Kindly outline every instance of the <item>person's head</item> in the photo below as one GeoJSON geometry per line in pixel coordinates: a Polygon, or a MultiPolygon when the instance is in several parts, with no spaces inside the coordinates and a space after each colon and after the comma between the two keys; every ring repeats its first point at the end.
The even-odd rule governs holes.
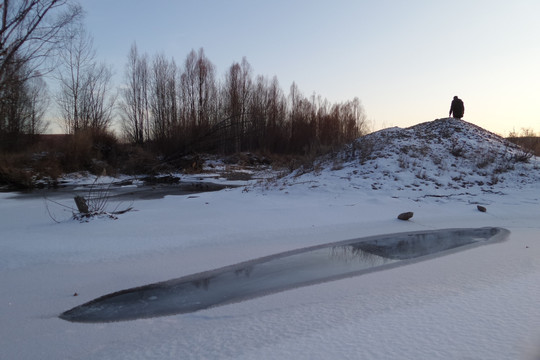
{"type": "Polygon", "coordinates": [[[458,96],[454,96],[453,99],[456,100],[458,99],[458,96]]]}

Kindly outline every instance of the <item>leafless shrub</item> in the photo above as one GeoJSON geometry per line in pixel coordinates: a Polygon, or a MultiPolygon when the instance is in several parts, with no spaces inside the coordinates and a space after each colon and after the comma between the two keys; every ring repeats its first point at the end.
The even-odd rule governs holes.
{"type": "Polygon", "coordinates": [[[110,203],[112,182],[106,183],[102,183],[99,177],[96,178],[85,196],[79,195],[74,197],[76,207],[69,206],[47,198],[45,204],[50,217],[56,222],[59,222],[50,210],[48,203],[53,203],[69,210],[72,212],[72,218],[81,222],[87,222],[96,217],[103,217],[116,220],[118,215],[131,211],[133,209],[132,205],[122,208],[119,207],[123,204],[119,203],[111,209],[110,203]]]}
{"type": "Polygon", "coordinates": [[[343,169],[344,166],[342,161],[336,159],[333,163],[332,167],[331,168],[332,171],[335,171],[343,169]]]}
{"type": "Polygon", "coordinates": [[[498,182],[499,184],[499,178],[496,174],[492,174],[490,181],[489,180],[488,185],[492,186],[497,184],[498,182]]]}
{"type": "Polygon", "coordinates": [[[502,157],[496,165],[494,170],[493,171],[494,174],[499,174],[507,172],[512,170],[515,168],[514,163],[514,162],[511,157],[502,157]]]}
{"type": "Polygon", "coordinates": [[[478,169],[482,169],[494,163],[496,159],[496,154],[487,150],[483,150],[480,154],[476,160],[476,165],[478,169]]]}
{"type": "Polygon", "coordinates": [[[527,163],[534,155],[533,151],[529,149],[525,148],[521,148],[518,150],[514,154],[513,153],[512,160],[517,163],[521,162],[522,163],[527,163]]]}
{"type": "Polygon", "coordinates": [[[407,156],[401,155],[398,158],[398,164],[401,169],[405,169],[409,168],[410,164],[409,162],[409,158],[407,156]]]}
{"type": "Polygon", "coordinates": [[[372,156],[375,149],[375,145],[374,140],[363,137],[356,140],[352,142],[352,156],[358,158],[360,164],[364,164],[372,156]]]}
{"type": "Polygon", "coordinates": [[[0,185],[5,185],[11,188],[18,189],[29,189],[34,186],[31,172],[25,169],[18,166],[17,159],[19,157],[3,155],[0,158],[0,185]]]}
{"type": "Polygon", "coordinates": [[[453,156],[458,157],[462,157],[465,150],[464,149],[463,145],[459,143],[457,139],[452,139],[451,147],[450,151],[453,156]]]}

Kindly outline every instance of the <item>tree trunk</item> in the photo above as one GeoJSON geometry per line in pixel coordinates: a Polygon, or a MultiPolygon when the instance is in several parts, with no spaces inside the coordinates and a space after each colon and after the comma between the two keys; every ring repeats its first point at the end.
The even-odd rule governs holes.
{"type": "Polygon", "coordinates": [[[84,197],[82,196],[75,196],[74,199],[75,202],[79,212],[82,214],[88,214],[89,212],[88,205],[84,197]]]}

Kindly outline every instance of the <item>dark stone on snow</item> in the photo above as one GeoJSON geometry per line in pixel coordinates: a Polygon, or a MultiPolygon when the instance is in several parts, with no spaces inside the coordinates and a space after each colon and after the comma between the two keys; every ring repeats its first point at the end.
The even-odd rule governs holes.
{"type": "Polygon", "coordinates": [[[397,218],[401,220],[408,220],[413,217],[413,212],[407,212],[399,214],[397,218]]]}
{"type": "Polygon", "coordinates": [[[479,205],[477,205],[477,209],[481,212],[485,212],[487,211],[486,207],[479,205]]]}

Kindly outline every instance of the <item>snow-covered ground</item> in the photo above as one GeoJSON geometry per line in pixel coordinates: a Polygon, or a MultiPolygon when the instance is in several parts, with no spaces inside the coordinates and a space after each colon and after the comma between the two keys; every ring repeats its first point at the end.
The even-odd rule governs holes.
{"type": "Polygon", "coordinates": [[[56,204],[6,193],[0,195],[0,359],[491,359],[540,359],[540,161],[533,157],[528,163],[512,161],[520,152],[492,134],[467,123],[444,119],[405,129],[388,129],[371,135],[329,160],[274,181],[252,181],[249,186],[207,193],[133,202],[134,210],[119,216],[118,220],[103,218],[81,223],[71,219],[71,213],[56,204]],[[189,314],[113,323],[91,324],[71,323],[57,318],[61,312],[107,293],[182,276],[288,250],[335,241],[388,233],[430,229],[499,226],[511,230],[508,240],[391,269],[292,290],[189,314]],[[397,214],[412,210],[415,216],[409,221],[396,220],[397,214]],[[477,210],[477,203],[488,208],[486,213],[477,210]],[[60,223],[52,221],[49,211],[60,223]]]}

